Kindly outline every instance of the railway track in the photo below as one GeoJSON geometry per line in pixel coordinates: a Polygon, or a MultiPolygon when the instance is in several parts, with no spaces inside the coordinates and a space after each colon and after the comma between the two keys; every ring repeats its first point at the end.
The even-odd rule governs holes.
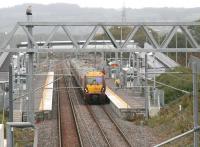
{"type": "Polygon", "coordinates": [[[111,144],[103,129],[100,123],[95,115],[95,114],[89,105],[87,105],[87,109],[88,109],[92,117],[100,130],[101,133],[105,141],[109,147],[111,147],[111,144]]]}
{"type": "Polygon", "coordinates": [[[85,105],[82,98],[80,94],[80,90],[76,88],[77,89],[71,88],[75,86],[75,85],[74,81],[70,78],[65,77],[65,85],[60,85],[66,87],[67,94],[70,100],[71,107],[73,108],[73,113],[75,114],[76,122],[76,126],[78,126],[78,131],[79,137],[80,139],[82,135],[82,146],[90,146],[94,147],[99,146],[109,146],[107,147],[116,146],[125,146],[127,147],[132,146],[131,145],[122,131],[115,121],[108,112],[107,113],[103,106],[96,106],[94,107],[98,107],[98,110],[96,111],[92,108],[93,106],[89,105],[85,105]],[[100,117],[101,116],[105,116],[102,118],[106,118],[106,122],[102,123],[101,118],[99,118],[97,113],[101,113],[100,117]],[[107,124],[108,122],[110,127],[111,125],[112,130],[106,130],[105,126],[109,125],[107,124]],[[108,132],[110,131],[111,133],[108,132]]]}
{"type": "MultiPolygon", "coordinates": [[[[110,146],[117,146],[112,143],[113,142],[115,142],[115,138],[112,138],[112,139],[108,136],[109,134],[108,135],[103,127],[105,125],[103,124],[99,121],[101,119],[97,118],[96,113],[91,107],[93,106],[91,105],[86,105],[86,109],[87,108],[89,113],[93,120],[96,124],[98,126],[98,130],[99,129],[102,136],[106,144],[106,146],[112,147],[110,146]]],[[[126,146],[130,147],[132,146],[128,140],[126,136],[120,128],[115,121],[111,116],[105,109],[103,106],[99,105],[100,106],[96,106],[94,107],[98,107],[102,109],[104,114],[106,114],[107,115],[109,119],[109,123],[116,128],[117,131],[114,133],[120,134],[121,137],[125,145],[126,146]]],[[[82,102],[82,99],[81,100],[82,102]]]]}
{"type": "MultiPolygon", "coordinates": [[[[62,89],[57,92],[58,102],[58,118],[59,144],[60,147],[70,147],[73,145],[77,147],[79,146],[82,147],[82,142],[79,129],[77,122],[77,118],[72,101],[67,90],[68,89],[62,89]]],[[[66,82],[64,78],[61,78],[61,79],[57,81],[57,87],[59,90],[59,87],[66,87],[66,82]]]]}
{"type": "MultiPolygon", "coordinates": [[[[86,119],[86,117],[80,112],[82,112],[82,108],[79,107],[84,106],[85,109],[86,107],[86,106],[82,100],[82,98],[78,97],[77,92],[77,87],[76,89],[72,88],[70,88],[69,91],[68,91],[75,109],[75,111],[77,111],[79,116],[78,117],[80,124],[78,123],[81,128],[82,132],[80,134],[82,133],[84,137],[83,142],[83,146],[87,146],[86,147],[90,146],[94,147],[103,146],[111,146],[106,142],[105,138],[103,143],[102,142],[101,138],[104,138],[104,137],[101,136],[103,135],[99,129],[94,126],[92,126],[96,128],[95,129],[91,131],[95,131],[95,134],[98,136],[97,138],[92,135],[94,133],[90,132],[91,128],[89,128],[87,124],[91,122],[86,121],[89,120],[91,121],[91,118],[86,119]],[[97,133],[96,132],[99,132],[99,134],[97,133]],[[96,140],[97,139],[99,140],[96,140]]],[[[74,85],[74,84],[71,78],[68,79],[65,79],[67,88],[68,87],[73,87],[74,85]]],[[[96,122],[94,121],[94,119],[92,123],[96,122]]],[[[95,124],[98,126],[96,123],[95,124]]],[[[84,114],[86,114],[85,112],[84,114]]]]}
{"type": "Polygon", "coordinates": [[[113,119],[110,113],[106,111],[104,106],[101,106],[104,111],[107,115],[111,121],[117,129],[118,131],[124,139],[125,141],[128,145],[128,146],[132,146],[130,142],[128,140],[126,136],[115,120],[113,119]]]}
{"type": "MultiPolygon", "coordinates": [[[[58,143],[59,147],[63,146],[62,145],[61,132],[61,122],[60,107],[60,103],[59,92],[56,92],[57,102],[57,117],[58,131],[58,143]]],[[[58,81],[55,82],[56,88],[59,88],[58,81]]],[[[58,77],[59,76],[55,76],[56,80],[58,77]]]]}
{"type": "Polygon", "coordinates": [[[95,121],[98,125],[102,133],[106,139],[110,147],[111,146],[125,146],[130,147],[132,146],[130,142],[128,140],[126,136],[115,121],[111,116],[105,109],[103,105],[95,106],[87,105],[88,109],[95,121]],[[111,134],[110,132],[111,131],[106,128],[112,128],[111,134]],[[120,142],[120,145],[116,145],[119,144],[115,142],[120,142]],[[102,114],[100,115],[99,114],[99,112],[102,112],[102,114]],[[107,116],[103,117],[104,113],[107,116]],[[99,108],[95,110],[94,107],[99,108]],[[109,127],[105,127],[108,125],[109,123],[109,127]],[[98,118],[99,115],[101,118],[98,118]],[[104,122],[102,121],[100,120],[104,120],[104,122]],[[115,136],[110,136],[113,135],[115,136]],[[108,121],[105,121],[106,120],[108,121]]]}

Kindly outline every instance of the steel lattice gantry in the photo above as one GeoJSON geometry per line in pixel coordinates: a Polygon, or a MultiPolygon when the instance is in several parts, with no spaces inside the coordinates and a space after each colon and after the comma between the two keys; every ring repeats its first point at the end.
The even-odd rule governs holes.
{"type": "MultiPolygon", "coordinates": [[[[125,22],[127,23],[121,22],[18,22],[9,34],[6,40],[0,47],[0,52],[25,52],[29,54],[28,72],[29,76],[28,84],[29,84],[29,100],[31,107],[28,111],[28,114],[30,118],[29,121],[32,122],[34,121],[34,106],[31,102],[33,101],[32,90],[32,82],[33,70],[29,70],[33,67],[33,53],[51,52],[131,52],[129,53],[138,52],[200,52],[200,47],[196,40],[194,36],[189,29],[189,26],[200,26],[200,22],[125,22]],[[54,49],[47,47],[53,37],[60,28],[62,29],[71,41],[74,47],[70,49],[64,48],[58,48],[54,49]],[[91,40],[94,39],[95,35],[100,28],[103,29],[104,33],[108,36],[114,48],[112,49],[101,48],[97,50],[96,49],[88,48],[88,46],[91,40]],[[142,29],[153,47],[151,48],[130,48],[127,46],[131,39],[135,36],[139,29],[142,29]],[[74,26],[79,27],[85,26],[94,27],[90,34],[88,38],[85,38],[85,43],[81,46],[79,45],[77,40],[73,37],[72,33],[69,28],[74,26]],[[42,46],[38,46],[37,42],[36,42],[32,33],[32,29],[38,26],[48,27],[49,26],[54,27],[50,34],[48,38],[42,46]],[[13,37],[19,28],[23,30],[27,36],[29,45],[27,48],[9,48],[7,47],[10,43],[13,37]],[[183,33],[192,47],[193,48],[168,48],[168,46],[173,37],[178,30],[179,28],[183,33]],[[108,28],[113,26],[118,26],[122,27],[127,26],[131,27],[132,29],[127,37],[123,43],[118,43],[108,28]],[[153,26],[160,27],[158,26],[173,27],[170,31],[166,36],[163,42],[160,44],[157,42],[149,28],[153,26]]],[[[195,131],[200,129],[196,121],[193,130],[189,131],[184,134],[195,132],[195,137],[200,133],[195,131]]],[[[194,109],[195,115],[195,120],[197,120],[198,116],[198,105],[195,105],[194,109]]],[[[179,136],[162,143],[158,146],[167,143],[178,138],[179,136]]],[[[146,104],[147,104],[148,100],[148,96],[144,96],[146,97],[146,104]]],[[[195,140],[196,146],[198,145],[198,140],[195,140]]],[[[147,72],[145,72],[145,80],[147,77],[147,72]]],[[[144,61],[147,62],[147,54],[144,61]]],[[[146,80],[145,84],[147,88],[147,80],[146,80]]],[[[146,109],[149,108],[145,105],[146,109]]],[[[195,89],[195,83],[193,89],[195,89]]],[[[147,65],[147,63],[144,64],[147,65]]],[[[144,67],[147,68],[147,66],[144,67]]]]}
{"type": "Polygon", "coordinates": [[[195,38],[191,33],[191,31],[187,28],[190,26],[200,26],[200,22],[128,22],[124,23],[120,22],[18,22],[10,33],[8,37],[5,42],[1,45],[0,50],[2,52],[91,52],[95,50],[87,47],[88,45],[95,35],[100,28],[102,28],[104,32],[108,37],[115,48],[107,50],[106,48],[98,49],[98,52],[200,52],[200,47],[195,38]],[[49,44],[52,38],[61,27],[64,32],[68,37],[71,41],[74,47],[70,49],[54,49],[48,48],[48,44],[49,44]],[[6,48],[9,44],[16,32],[21,27],[25,33],[30,41],[32,42],[33,46],[32,48],[26,48],[22,49],[16,48],[6,48]],[[38,47],[38,45],[34,39],[33,35],[28,31],[27,27],[39,27],[37,26],[48,27],[54,27],[50,34],[49,34],[48,38],[42,47],[38,47]],[[134,49],[132,48],[128,48],[127,45],[131,40],[135,36],[139,29],[141,29],[144,31],[145,35],[152,44],[153,48],[138,48],[134,49]],[[71,33],[69,27],[80,27],[84,26],[93,27],[93,29],[89,35],[85,40],[84,45],[80,46],[71,33]],[[183,33],[193,48],[167,48],[170,42],[179,28],[183,33]],[[127,37],[123,43],[118,43],[108,28],[112,26],[118,26],[122,27],[127,26],[131,27],[132,29],[127,37]],[[162,26],[160,27],[170,27],[172,28],[165,38],[163,42],[159,45],[149,29],[151,27],[156,27],[162,26]]]}

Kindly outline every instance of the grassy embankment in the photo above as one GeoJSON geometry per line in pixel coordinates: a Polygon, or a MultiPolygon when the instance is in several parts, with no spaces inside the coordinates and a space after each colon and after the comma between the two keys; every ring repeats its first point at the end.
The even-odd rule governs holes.
{"type": "MultiPolygon", "coordinates": [[[[166,104],[164,108],[162,108],[158,116],[154,117],[150,119],[146,122],[148,126],[149,126],[155,130],[155,133],[160,136],[163,140],[165,140],[172,137],[187,131],[193,128],[193,107],[192,86],[192,77],[191,70],[186,68],[180,67],[172,71],[178,72],[182,72],[184,74],[174,74],[170,73],[159,76],[156,80],[183,90],[185,90],[191,92],[190,94],[186,94],[182,92],[166,87],[162,86],[158,88],[165,90],[165,102],[166,104]],[[182,108],[181,111],[179,110],[180,104],[182,108]]],[[[182,145],[191,144],[193,139],[191,134],[190,136],[186,137],[180,141],[176,142],[178,147],[178,145],[182,145]]]]}

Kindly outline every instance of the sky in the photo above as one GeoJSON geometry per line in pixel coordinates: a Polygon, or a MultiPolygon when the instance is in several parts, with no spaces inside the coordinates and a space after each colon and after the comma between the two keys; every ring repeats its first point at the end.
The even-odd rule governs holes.
{"type": "Polygon", "coordinates": [[[96,7],[113,8],[117,9],[122,7],[124,4],[125,2],[125,6],[131,8],[135,8],[154,7],[182,7],[187,8],[200,7],[200,0],[4,0],[6,1],[2,0],[0,2],[0,8],[10,7],[21,4],[26,3],[34,3],[47,4],[63,2],[66,3],[77,4],[82,7],[96,7]]]}

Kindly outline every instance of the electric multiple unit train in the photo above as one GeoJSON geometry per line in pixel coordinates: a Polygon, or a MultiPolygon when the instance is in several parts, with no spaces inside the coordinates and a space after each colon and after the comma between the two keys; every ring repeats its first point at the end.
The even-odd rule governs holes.
{"type": "Polygon", "coordinates": [[[104,73],[101,71],[99,71],[91,65],[84,60],[71,59],[70,64],[71,71],[75,78],[77,83],[81,88],[82,91],[84,95],[84,99],[86,103],[91,104],[99,104],[108,103],[109,101],[109,100],[105,94],[106,88],[104,73]]]}

